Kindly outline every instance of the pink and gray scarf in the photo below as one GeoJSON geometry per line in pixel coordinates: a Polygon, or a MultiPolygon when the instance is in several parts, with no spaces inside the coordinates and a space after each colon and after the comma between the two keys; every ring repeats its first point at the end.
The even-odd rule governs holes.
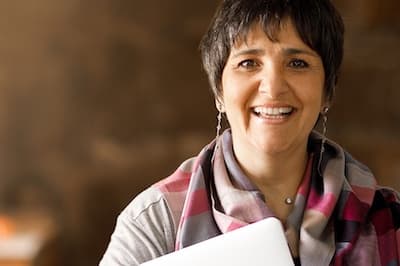
{"type": "MultiPolygon", "coordinates": [[[[318,159],[313,160],[311,155],[294,203],[294,207],[285,224],[286,234],[293,257],[299,257],[302,265],[365,265],[390,266],[399,265],[400,243],[400,201],[397,193],[388,189],[379,189],[373,176],[367,168],[356,161],[337,144],[328,140],[322,163],[322,176],[316,171],[318,159]]],[[[160,189],[166,194],[181,193],[183,202],[177,202],[176,206],[183,204],[176,240],[176,249],[180,249],[274,215],[267,205],[261,192],[246,177],[235,160],[232,149],[232,140],[230,130],[226,130],[220,137],[202,150],[190,171],[176,171],[172,178],[176,180],[184,180],[184,182],[174,182],[181,185],[160,189]]],[[[319,154],[321,139],[319,135],[313,132],[309,140],[309,154],[319,154]]],[[[171,202],[172,210],[175,203],[171,202]]]]}

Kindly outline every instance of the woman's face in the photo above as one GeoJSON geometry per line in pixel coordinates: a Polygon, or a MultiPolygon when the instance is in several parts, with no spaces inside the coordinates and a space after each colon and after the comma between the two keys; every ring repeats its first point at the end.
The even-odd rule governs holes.
{"type": "Polygon", "coordinates": [[[222,96],[219,100],[222,104],[231,128],[235,154],[249,155],[254,158],[255,152],[267,153],[271,155],[284,152],[293,152],[299,149],[306,149],[308,137],[315,124],[322,107],[324,82],[324,69],[321,59],[318,54],[301,41],[290,19],[282,27],[276,42],[272,42],[265,34],[260,25],[255,24],[249,32],[245,41],[237,42],[232,49],[222,74],[222,96]]]}

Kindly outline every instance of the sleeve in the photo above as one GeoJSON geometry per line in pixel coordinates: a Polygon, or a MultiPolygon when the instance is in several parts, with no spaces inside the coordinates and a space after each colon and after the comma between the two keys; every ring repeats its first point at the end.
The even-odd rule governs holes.
{"type": "Polygon", "coordinates": [[[175,239],[175,223],[167,202],[161,193],[155,187],[150,187],[135,198],[122,212],[118,217],[115,229],[111,237],[111,240],[99,265],[102,266],[134,266],[144,262],[174,251],[175,239]]]}

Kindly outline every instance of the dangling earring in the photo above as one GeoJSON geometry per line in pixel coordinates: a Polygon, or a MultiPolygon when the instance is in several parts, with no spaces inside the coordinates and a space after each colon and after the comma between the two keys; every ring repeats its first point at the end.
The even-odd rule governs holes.
{"type": "Polygon", "coordinates": [[[321,143],[320,154],[318,164],[318,172],[320,176],[322,176],[321,165],[323,157],[323,154],[325,150],[326,137],[327,129],[327,123],[328,117],[327,119],[327,114],[329,110],[329,107],[324,107],[321,113],[322,123],[323,128],[322,133],[322,138],[321,143]]]}
{"type": "Polygon", "coordinates": [[[222,115],[223,111],[222,108],[222,104],[218,101],[216,101],[217,108],[218,112],[217,119],[217,134],[215,138],[216,143],[215,145],[215,149],[219,148],[218,147],[219,137],[221,133],[222,125],[222,115]]]}
{"type": "Polygon", "coordinates": [[[222,113],[219,109],[218,113],[217,118],[216,136],[216,138],[218,138],[220,134],[220,131],[222,127],[221,128],[222,120],[222,113]]]}
{"type": "Polygon", "coordinates": [[[216,138],[217,140],[220,135],[220,131],[222,127],[222,104],[219,102],[217,102],[217,106],[218,112],[217,119],[216,136],[216,138]]]}

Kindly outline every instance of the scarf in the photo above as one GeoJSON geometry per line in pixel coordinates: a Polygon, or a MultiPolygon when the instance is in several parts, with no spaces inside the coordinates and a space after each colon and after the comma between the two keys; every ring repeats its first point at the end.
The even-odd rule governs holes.
{"type": "MultiPolygon", "coordinates": [[[[302,265],[399,265],[400,243],[400,207],[398,194],[388,189],[377,189],[375,178],[367,168],[356,161],[335,143],[328,139],[321,165],[321,175],[317,172],[318,160],[309,160],[302,182],[298,189],[293,210],[289,215],[285,227],[286,235],[293,257],[299,257],[302,265]]],[[[185,177],[188,184],[186,188],[180,188],[180,191],[186,190],[176,238],[176,250],[183,248],[274,215],[265,202],[263,195],[245,175],[237,164],[232,151],[232,139],[230,130],[226,130],[219,138],[208,145],[202,150],[190,172],[185,172],[185,177]]],[[[313,131],[309,140],[309,154],[320,154],[321,136],[313,131]]]]}

